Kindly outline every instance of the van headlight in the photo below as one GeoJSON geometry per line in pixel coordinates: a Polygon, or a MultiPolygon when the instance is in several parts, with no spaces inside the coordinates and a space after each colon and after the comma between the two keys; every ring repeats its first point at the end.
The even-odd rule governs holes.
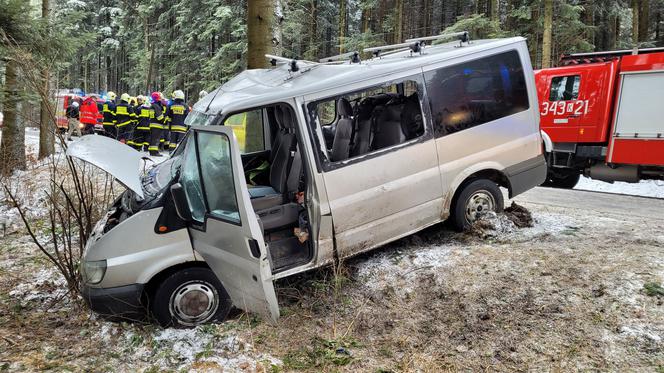
{"type": "Polygon", "coordinates": [[[107,264],[106,260],[102,260],[98,261],[83,261],[82,275],[84,283],[97,284],[101,282],[105,274],[107,268],[107,264]]]}

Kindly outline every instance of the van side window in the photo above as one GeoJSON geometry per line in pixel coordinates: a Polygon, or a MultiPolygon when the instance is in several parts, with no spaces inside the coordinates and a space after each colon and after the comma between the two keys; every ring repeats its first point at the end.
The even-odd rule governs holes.
{"type": "Polygon", "coordinates": [[[578,99],[579,94],[580,80],[580,75],[575,75],[573,76],[561,76],[552,78],[550,90],[549,101],[561,101],[574,100],[578,99]]]}
{"type": "Polygon", "coordinates": [[[224,121],[224,125],[232,128],[237,140],[241,154],[245,154],[263,151],[265,148],[263,115],[261,109],[257,109],[231,115],[224,121]]]}
{"type": "Polygon", "coordinates": [[[420,101],[423,89],[421,84],[414,80],[404,80],[343,95],[308,104],[310,117],[315,121],[314,125],[320,125],[324,138],[325,149],[319,149],[329,162],[339,162],[369,154],[376,151],[408,142],[425,134],[425,128],[420,101]],[[334,117],[330,118],[329,113],[335,113],[334,117]]]}
{"type": "Polygon", "coordinates": [[[517,113],[527,110],[529,106],[528,94],[522,65],[517,51],[510,51],[491,56],[431,71],[425,72],[426,87],[430,102],[436,137],[448,135],[517,113]]]}

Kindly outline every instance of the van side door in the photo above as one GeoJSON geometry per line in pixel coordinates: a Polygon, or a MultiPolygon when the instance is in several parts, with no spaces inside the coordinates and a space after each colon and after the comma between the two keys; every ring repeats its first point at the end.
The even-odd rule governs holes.
{"type": "Polygon", "coordinates": [[[235,306],[246,311],[257,313],[275,321],[279,314],[277,301],[272,281],[272,273],[262,232],[251,204],[245,179],[239,147],[232,128],[228,126],[193,127],[186,146],[180,172],[180,183],[185,192],[192,217],[188,230],[195,250],[200,253],[220,280],[235,306]]]}
{"type": "Polygon", "coordinates": [[[427,109],[424,105],[424,87],[420,69],[410,73],[404,72],[403,78],[390,81],[363,82],[350,85],[312,97],[306,97],[309,123],[317,137],[316,146],[333,224],[337,254],[342,258],[368,250],[409,234],[442,220],[442,190],[435,145],[431,125],[422,111],[427,109]],[[323,127],[336,127],[331,144],[326,144],[323,127]]]}

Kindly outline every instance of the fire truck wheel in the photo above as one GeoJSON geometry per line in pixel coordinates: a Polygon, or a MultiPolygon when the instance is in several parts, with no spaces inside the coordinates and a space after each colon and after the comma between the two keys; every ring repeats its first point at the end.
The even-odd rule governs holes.
{"type": "Polygon", "coordinates": [[[478,217],[487,211],[502,212],[504,205],[503,195],[498,185],[493,181],[486,179],[476,179],[465,184],[453,203],[451,212],[452,222],[456,231],[461,231],[468,230],[478,217]]]}
{"type": "Polygon", "coordinates": [[[580,173],[572,173],[574,174],[560,175],[550,175],[552,174],[547,175],[547,179],[543,185],[546,186],[563,189],[573,189],[580,180],[580,173]]]}
{"type": "Polygon", "coordinates": [[[193,268],[186,268],[172,274],[164,279],[155,292],[152,299],[151,307],[152,315],[162,327],[188,328],[210,322],[221,322],[226,318],[231,308],[230,298],[213,271],[207,268],[197,267],[193,268]]]}

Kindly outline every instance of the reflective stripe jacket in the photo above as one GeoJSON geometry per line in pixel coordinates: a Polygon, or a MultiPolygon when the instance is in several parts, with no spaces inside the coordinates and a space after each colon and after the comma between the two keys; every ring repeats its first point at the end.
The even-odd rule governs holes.
{"type": "Polygon", "coordinates": [[[133,120],[134,116],[133,108],[126,102],[122,102],[116,106],[116,127],[123,127],[130,124],[133,120]]]}
{"type": "Polygon", "coordinates": [[[150,128],[164,129],[164,116],[162,107],[161,103],[157,102],[151,104],[150,124],[150,128]]]}
{"type": "Polygon", "coordinates": [[[183,100],[177,99],[168,107],[166,114],[166,118],[167,122],[170,126],[170,131],[181,132],[186,132],[187,129],[185,123],[185,119],[189,112],[189,108],[184,104],[183,100]]]}
{"type": "Polygon", "coordinates": [[[136,129],[141,130],[149,130],[151,120],[151,116],[154,114],[149,104],[145,104],[138,107],[136,111],[137,119],[138,123],[136,129]]]}
{"type": "Polygon", "coordinates": [[[102,104],[103,122],[104,125],[115,125],[116,121],[116,106],[114,102],[110,101],[106,101],[106,102],[102,104]]]}

